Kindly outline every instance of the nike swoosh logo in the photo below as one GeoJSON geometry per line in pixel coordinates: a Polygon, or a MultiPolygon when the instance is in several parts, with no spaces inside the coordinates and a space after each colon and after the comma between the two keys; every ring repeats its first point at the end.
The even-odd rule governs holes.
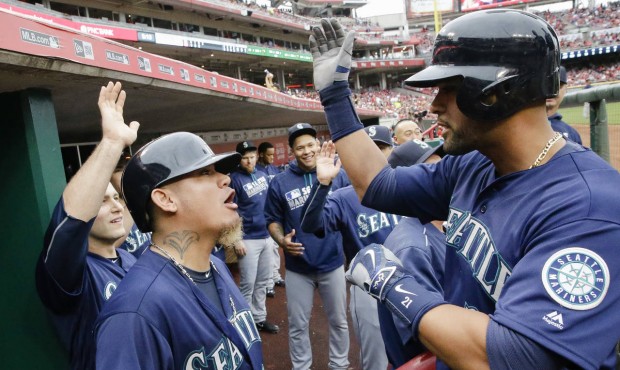
{"type": "Polygon", "coordinates": [[[375,254],[373,250],[369,250],[364,254],[366,255],[370,255],[372,261],[373,267],[373,269],[376,265],[375,256],[375,254]]]}
{"type": "Polygon", "coordinates": [[[398,284],[395,288],[396,291],[400,293],[403,293],[412,295],[416,295],[415,293],[408,291],[402,288],[402,284],[398,284]]]}

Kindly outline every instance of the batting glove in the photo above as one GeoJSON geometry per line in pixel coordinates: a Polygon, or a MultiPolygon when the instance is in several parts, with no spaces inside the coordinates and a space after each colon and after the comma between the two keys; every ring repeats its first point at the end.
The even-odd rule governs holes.
{"type": "Polygon", "coordinates": [[[435,307],[446,303],[441,295],[436,292],[430,292],[423,288],[413,277],[406,273],[399,259],[388,249],[378,244],[372,244],[360,250],[351,262],[350,266],[345,275],[347,280],[361,288],[384,304],[393,313],[411,326],[416,337],[420,320],[425,313],[435,307]]]}
{"type": "Polygon", "coordinates": [[[355,32],[353,31],[345,32],[339,22],[335,19],[321,19],[321,23],[322,29],[318,27],[313,27],[313,34],[309,38],[309,42],[310,50],[313,56],[314,82],[315,87],[319,92],[326,87],[331,86],[334,82],[347,81],[351,67],[352,52],[355,32]]]}
{"type": "Polygon", "coordinates": [[[383,302],[387,293],[394,284],[401,279],[404,275],[402,271],[402,262],[390,250],[381,245],[372,243],[358,252],[352,261],[347,271],[345,276],[348,281],[358,286],[377,299],[383,302]]]}

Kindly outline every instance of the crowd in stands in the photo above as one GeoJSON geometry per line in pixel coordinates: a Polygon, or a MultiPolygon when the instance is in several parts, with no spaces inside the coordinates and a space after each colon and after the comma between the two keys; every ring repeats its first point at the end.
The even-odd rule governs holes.
{"type": "MultiPolygon", "coordinates": [[[[407,94],[392,90],[382,90],[364,89],[359,91],[354,92],[353,97],[354,103],[357,108],[374,110],[384,112],[387,117],[400,119],[405,118],[411,118],[415,114],[427,110],[430,104],[432,97],[432,89],[427,89],[423,92],[407,94]]],[[[319,95],[314,89],[289,89],[284,92],[296,97],[306,99],[319,100],[319,95]]]]}
{"type": "Polygon", "coordinates": [[[620,32],[620,16],[617,14],[620,9],[620,2],[612,2],[605,5],[600,5],[593,9],[587,8],[574,8],[559,12],[544,12],[540,14],[553,26],[560,36],[561,44],[562,49],[566,50],[611,45],[618,43],[620,32]],[[585,33],[584,28],[588,30],[585,33]]]}
{"type": "Polygon", "coordinates": [[[594,64],[592,63],[586,66],[571,69],[567,69],[568,83],[569,86],[573,86],[588,85],[593,83],[604,82],[620,81],[620,61],[612,64],[594,64]]]}

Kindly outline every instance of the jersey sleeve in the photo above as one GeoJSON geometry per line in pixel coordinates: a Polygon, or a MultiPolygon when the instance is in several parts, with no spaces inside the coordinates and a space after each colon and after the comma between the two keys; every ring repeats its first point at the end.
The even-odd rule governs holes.
{"type": "Polygon", "coordinates": [[[566,368],[566,366],[562,366],[562,359],[556,355],[524,336],[499,324],[491,319],[487,331],[487,337],[486,341],[487,353],[490,368],[495,370],[512,369],[555,369],[566,368]]]}
{"type": "Polygon", "coordinates": [[[301,228],[305,233],[312,233],[321,239],[325,234],[324,209],[326,200],[329,193],[330,186],[325,186],[316,181],[311,189],[309,196],[302,209],[301,228]]]}
{"type": "Polygon", "coordinates": [[[155,370],[170,370],[175,368],[172,352],[167,342],[161,333],[141,316],[135,313],[119,313],[105,319],[96,329],[96,352],[95,356],[97,369],[116,370],[134,369],[155,370]]]}
{"type": "Polygon", "coordinates": [[[609,330],[620,327],[620,315],[616,314],[620,303],[620,266],[617,262],[620,236],[620,226],[613,223],[589,219],[581,219],[557,227],[539,235],[528,243],[525,255],[514,267],[499,298],[492,318],[501,324],[527,337],[582,368],[599,368],[613,356],[615,345],[618,340],[617,330],[609,330]]]}
{"type": "Polygon", "coordinates": [[[456,179],[451,170],[453,166],[454,158],[449,156],[435,164],[421,164],[408,167],[398,167],[393,169],[388,166],[384,167],[371,182],[362,200],[362,205],[384,212],[418,218],[424,223],[434,220],[446,219],[452,192],[456,179]]]}
{"type": "Polygon", "coordinates": [[[62,197],[54,209],[44,240],[44,246],[37,265],[36,274],[37,290],[44,304],[49,308],[56,311],[69,309],[73,306],[68,302],[81,294],[88,250],[88,236],[95,218],[87,222],[82,221],[69,216],[65,211],[62,197]]]}

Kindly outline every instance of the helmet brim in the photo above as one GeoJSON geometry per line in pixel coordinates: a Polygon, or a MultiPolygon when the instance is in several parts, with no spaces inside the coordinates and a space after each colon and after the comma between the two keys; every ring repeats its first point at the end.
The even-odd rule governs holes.
{"type": "Polygon", "coordinates": [[[452,78],[459,77],[465,78],[470,77],[486,81],[494,81],[501,75],[502,71],[506,71],[506,67],[500,66],[465,66],[443,65],[432,65],[415,74],[406,80],[405,83],[407,86],[418,87],[432,87],[436,86],[441,82],[452,78]]]}

